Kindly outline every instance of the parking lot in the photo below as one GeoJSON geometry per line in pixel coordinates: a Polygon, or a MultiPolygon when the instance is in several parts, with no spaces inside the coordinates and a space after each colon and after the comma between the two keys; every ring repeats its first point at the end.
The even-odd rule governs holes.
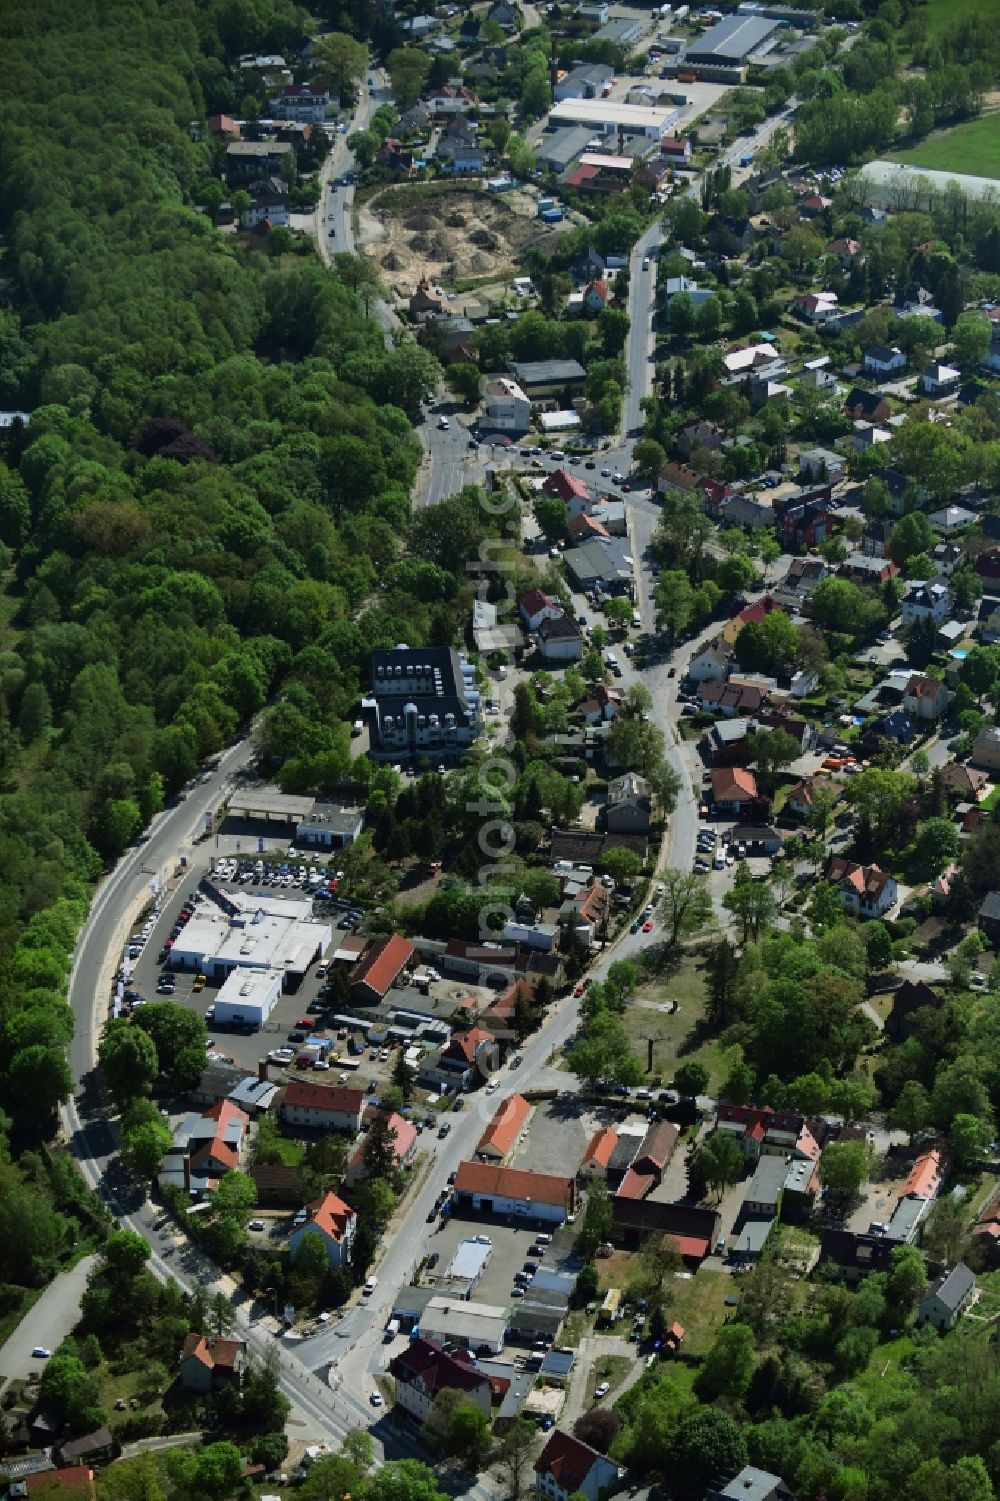
{"type": "MultiPolygon", "coordinates": [[[[208,872],[208,861],[188,868],[177,888],[165,898],[151,934],[134,964],[131,989],[148,1001],[169,1000],[198,1011],[202,1016],[213,1003],[219,987],[209,980],[200,991],[195,991],[196,976],[191,970],[169,970],[174,986],[172,994],[157,994],[158,977],[169,968],[158,959],[185,903],[196,894],[199,880],[208,872]]],[[[327,982],[327,973],[317,974],[321,964],[310,969],[296,992],[281,994],[262,1031],[249,1034],[226,1029],[215,1031],[208,1020],[209,1036],[215,1045],[211,1051],[255,1073],[259,1059],[283,1043],[297,1022],[308,1017],[310,1005],[317,1003],[319,991],[327,982]]],[[[385,1063],[379,1063],[367,1049],[356,1077],[364,1084],[373,1077],[385,1082],[393,1065],[394,1055],[385,1063]]],[[[248,895],[266,895],[275,889],[254,881],[234,887],[222,881],[222,889],[237,889],[248,895]]],[[[337,927],[341,916],[335,910],[323,916],[332,926],[335,944],[347,935],[337,927]]],[[[281,895],[301,899],[308,893],[292,885],[281,895]]],[[[279,1076],[280,1070],[274,1069],[271,1077],[279,1076]]],[[[393,994],[403,997],[408,992],[400,991],[393,994]]],[[[336,1072],[323,1078],[337,1077],[336,1072]]]]}
{"type": "Polygon", "coordinates": [[[428,1273],[429,1277],[443,1274],[460,1243],[477,1235],[487,1235],[492,1243],[492,1255],[471,1296],[473,1301],[504,1307],[511,1305],[515,1274],[522,1271],[537,1233],[552,1234],[552,1245],[542,1248],[543,1254],[530,1258],[551,1270],[557,1270],[568,1254],[572,1243],[573,1227],[557,1228],[553,1226],[528,1228],[493,1217],[460,1212],[441,1219],[437,1228],[428,1235],[425,1248],[429,1256],[438,1255],[439,1261],[428,1273]]]}
{"type": "Polygon", "coordinates": [[[573,1176],[591,1137],[616,1114],[612,1111],[584,1110],[578,1097],[570,1095],[539,1104],[534,1111],[526,1137],[514,1155],[511,1165],[519,1169],[564,1176],[573,1176]]]}

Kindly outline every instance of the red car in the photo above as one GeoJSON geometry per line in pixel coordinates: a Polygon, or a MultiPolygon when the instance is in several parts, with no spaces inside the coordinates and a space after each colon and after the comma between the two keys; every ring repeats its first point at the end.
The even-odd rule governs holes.
{"type": "Polygon", "coordinates": [[[581,981],[575,988],[573,994],[576,999],[582,996],[585,990],[585,986],[581,981]]]}
{"type": "Polygon", "coordinates": [[[647,920],[643,925],[642,930],[645,933],[650,933],[653,929],[654,925],[652,920],[647,920]]]}
{"type": "Polygon", "coordinates": [[[309,1017],[305,1017],[295,1022],[295,1027],[302,1030],[312,1030],[315,1026],[315,1020],[309,1017]]]}

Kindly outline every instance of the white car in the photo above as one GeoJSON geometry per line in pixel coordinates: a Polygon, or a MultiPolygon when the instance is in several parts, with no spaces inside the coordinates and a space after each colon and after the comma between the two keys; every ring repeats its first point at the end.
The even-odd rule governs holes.
{"type": "Polygon", "coordinates": [[[382,1406],[383,1398],[379,1392],[371,1392],[369,1399],[370,1405],[375,1408],[382,1406]]]}
{"type": "Polygon", "coordinates": [[[610,1390],[610,1384],[606,1381],[604,1381],[599,1384],[595,1390],[595,1400],[600,1400],[608,1394],[610,1390]]]}
{"type": "Polygon", "coordinates": [[[491,1095],[496,1092],[499,1086],[498,1081],[492,1080],[486,1085],[485,1092],[486,1095],[491,1095]]]}

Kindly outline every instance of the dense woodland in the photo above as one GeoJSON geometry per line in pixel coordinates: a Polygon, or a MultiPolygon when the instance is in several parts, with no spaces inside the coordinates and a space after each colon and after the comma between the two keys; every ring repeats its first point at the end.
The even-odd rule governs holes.
{"type": "Polygon", "coordinates": [[[356,697],[372,645],[453,637],[467,598],[440,567],[417,579],[397,561],[409,524],[409,492],[419,457],[410,418],[438,367],[413,344],[389,349],[356,300],[350,266],[330,275],[308,252],[221,236],[196,205],[211,196],[213,149],[203,130],[206,112],[232,104],[232,56],[244,50],[297,50],[304,14],[286,4],[74,4],[3,8],[0,47],[16,84],[0,101],[0,406],[33,414],[5,432],[0,460],[0,866],[0,1085],[15,1165],[0,1166],[0,1212],[32,1233],[5,1237],[0,1275],[16,1308],[19,1288],[42,1283],[89,1226],[78,1184],[24,1149],[49,1135],[71,1084],[64,1053],[74,1023],[65,996],[71,953],[94,880],[199,767],[259,713],[284,679],[289,692],[263,729],[265,751],[296,758],[289,777],[323,789],[339,781],[348,761],[343,717],[356,697]]]}

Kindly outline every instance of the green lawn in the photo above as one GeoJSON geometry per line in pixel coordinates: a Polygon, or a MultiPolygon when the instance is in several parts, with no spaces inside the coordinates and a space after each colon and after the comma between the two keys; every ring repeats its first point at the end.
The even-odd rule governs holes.
{"type": "Polygon", "coordinates": [[[624,1024],[634,1050],[645,1066],[649,1038],[653,1044],[653,1072],[667,1082],[672,1078],[678,1063],[694,1061],[702,1063],[710,1072],[710,1091],[717,1088],[725,1071],[725,1064],[719,1043],[702,1032],[705,1004],[705,983],[701,960],[694,954],[684,954],[675,965],[667,967],[661,974],[641,986],[634,1001],[625,1008],[624,1024]],[[678,1009],[672,1013],[652,1008],[673,1001],[678,1002],[678,1009]],[[654,1005],[639,1005],[640,1000],[654,1005]]]}
{"type": "MultiPolygon", "coordinates": [[[[1000,116],[993,112],[946,130],[933,132],[915,147],[891,153],[891,159],[930,170],[955,171],[967,174],[1000,179],[1000,116]]],[[[976,9],[976,0],[954,0],[956,9],[976,9]]]]}
{"type": "Polygon", "coordinates": [[[930,36],[939,36],[954,28],[956,23],[969,16],[981,18],[983,22],[996,22],[996,0],[931,0],[924,10],[929,23],[930,36]]]}
{"type": "Polygon", "coordinates": [[[305,1147],[302,1142],[286,1137],[277,1137],[276,1143],[281,1155],[282,1164],[288,1166],[298,1166],[302,1164],[305,1158],[305,1147]]]}

